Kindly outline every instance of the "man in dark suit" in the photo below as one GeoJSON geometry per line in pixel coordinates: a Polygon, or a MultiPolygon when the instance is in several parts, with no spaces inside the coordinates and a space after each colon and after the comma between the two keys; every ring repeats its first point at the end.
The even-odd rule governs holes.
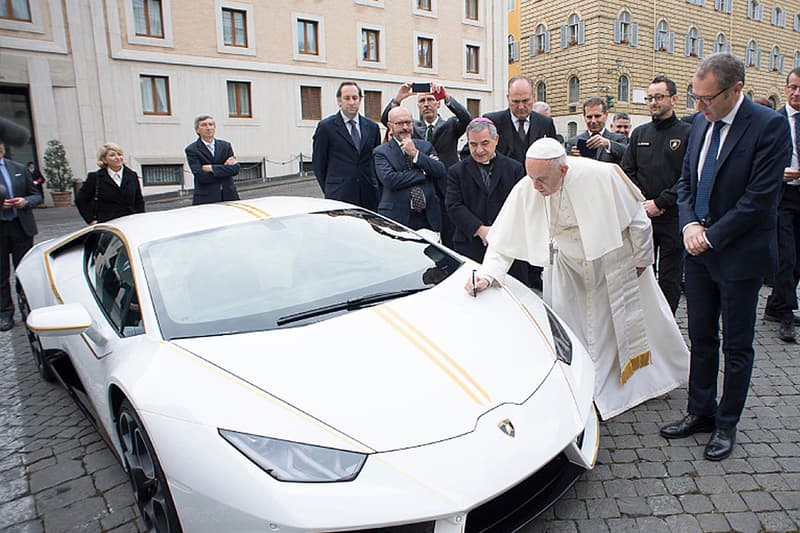
{"type": "Polygon", "coordinates": [[[543,137],[556,138],[556,131],[554,123],[551,118],[533,111],[534,96],[533,83],[529,78],[522,76],[516,76],[509,79],[507,96],[508,108],[504,110],[483,114],[486,118],[490,119],[496,126],[499,137],[497,152],[512,158],[520,163],[524,168],[527,149],[535,141],[543,137]]]}
{"type": "MultiPolygon", "coordinates": [[[[435,83],[431,83],[431,93],[417,94],[417,105],[419,112],[420,120],[414,120],[412,136],[417,139],[423,139],[431,143],[447,169],[459,161],[457,147],[459,138],[463,135],[468,124],[472,118],[468,110],[457,100],[446,92],[446,88],[435,83]],[[454,115],[445,120],[439,113],[440,106],[442,102],[454,115]]],[[[441,201],[442,219],[441,240],[447,246],[452,246],[453,227],[444,204],[446,185],[445,180],[436,183],[437,193],[441,201]]],[[[403,100],[412,95],[412,82],[406,82],[400,86],[396,95],[387,105],[383,111],[381,118],[382,124],[387,125],[389,111],[398,106],[403,100]]]]}
{"type": "Polygon", "coordinates": [[[779,338],[786,342],[796,342],[796,324],[800,323],[800,318],[793,312],[798,308],[797,289],[800,273],[798,262],[800,255],[800,159],[800,84],[800,67],[796,67],[788,74],[784,91],[787,99],[786,105],[778,111],[789,121],[791,133],[792,152],[791,165],[785,169],[780,202],[778,209],[778,226],[779,268],[775,275],[772,292],[767,301],[764,316],[766,320],[780,322],[779,331],[779,338]]]}
{"type": "MultiPolygon", "coordinates": [[[[448,170],[447,179],[446,205],[455,226],[454,249],[460,253],[480,263],[482,263],[486,249],[488,232],[512,188],[526,173],[524,168],[516,161],[495,151],[499,140],[496,128],[489,119],[482,117],[473,120],[467,127],[467,142],[470,152],[470,157],[465,158],[448,170]]],[[[527,263],[516,261],[508,272],[525,284],[528,280],[527,263]]]]}
{"type": "Polygon", "coordinates": [[[195,130],[198,135],[198,139],[184,148],[188,164],[194,178],[193,205],[238,200],[239,196],[233,179],[240,172],[240,166],[237,161],[230,142],[215,138],[216,125],[212,116],[202,114],[196,117],[194,121],[195,130]]]}
{"type": "Polygon", "coordinates": [[[606,99],[599,97],[590,97],[583,104],[583,114],[587,130],[568,140],[566,146],[567,152],[574,156],[587,156],[581,153],[578,145],[584,142],[589,151],[593,153],[595,159],[619,164],[624,156],[628,141],[626,136],[609,131],[606,127],[608,116],[606,99]]]}
{"type": "Polygon", "coordinates": [[[33,238],[37,231],[36,223],[31,208],[39,204],[42,199],[35,186],[31,175],[23,165],[5,157],[6,150],[4,142],[0,138],[0,196],[2,203],[0,210],[0,331],[10,330],[14,324],[13,318],[14,308],[11,293],[10,283],[11,267],[9,257],[10,255],[15,268],[24,255],[33,246],[33,238]]]}
{"type": "Polygon", "coordinates": [[[313,137],[312,162],[316,178],[325,197],[350,203],[373,210],[377,207],[378,193],[378,185],[373,164],[372,150],[381,143],[378,124],[358,113],[363,95],[360,88],[355,82],[345,81],[340,84],[336,94],[340,111],[319,122],[313,137]]]}
{"type": "Polygon", "coordinates": [[[379,213],[395,220],[413,229],[426,228],[437,232],[441,231],[441,219],[440,202],[434,184],[445,176],[445,166],[439,159],[433,146],[426,141],[412,138],[413,121],[410,113],[405,107],[396,107],[390,111],[388,124],[393,134],[392,140],[375,148],[374,158],[377,175],[383,186],[383,192],[378,208],[379,213]]]}
{"type": "Polygon", "coordinates": [[[699,432],[713,431],[703,454],[707,459],[717,461],[729,457],[735,442],[736,428],[745,404],[754,360],[753,345],[757,302],[763,278],[777,267],[777,206],[784,170],[790,159],[789,126],[784,117],[745,98],[742,92],[745,75],[744,64],[732,54],[717,53],[700,62],[692,80],[695,99],[700,112],[693,121],[678,187],[679,222],[688,254],[685,261],[685,283],[691,356],[687,416],[660,429],[665,438],[681,438],[699,432]],[[719,366],[719,320],[721,314],[723,327],[724,385],[720,402],[716,401],[719,366]]]}

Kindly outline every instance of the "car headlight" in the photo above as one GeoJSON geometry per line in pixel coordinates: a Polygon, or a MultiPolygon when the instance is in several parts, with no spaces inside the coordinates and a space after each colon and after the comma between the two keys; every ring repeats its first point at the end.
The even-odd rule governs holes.
{"type": "Polygon", "coordinates": [[[567,332],[559,321],[549,308],[545,307],[547,314],[556,351],[557,359],[570,366],[572,359],[572,342],[567,332]]]}
{"type": "Polygon", "coordinates": [[[219,428],[219,434],[237,449],[271,476],[279,481],[296,482],[332,482],[351,481],[358,475],[366,460],[366,454],[323,447],[220,429],[219,428]]]}

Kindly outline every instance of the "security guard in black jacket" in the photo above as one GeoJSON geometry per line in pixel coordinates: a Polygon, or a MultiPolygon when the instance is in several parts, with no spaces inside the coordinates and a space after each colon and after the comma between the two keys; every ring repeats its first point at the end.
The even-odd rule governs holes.
{"type": "Polygon", "coordinates": [[[680,283],[682,276],[683,243],[678,222],[678,212],[676,204],[676,184],[679,179],[691,125],[679,119],[674,112],[674,107],[677,103],[677,89],[674,81],[659,75],[651,82],[645,98],[652,116],[652,122],[637,127],[633,132],[621,164],[624,171],[639,188],[646,199],[644,203],[645,210],[651,219],[659,285],[671,309],[675,314],[680,298],[680,283]]]}

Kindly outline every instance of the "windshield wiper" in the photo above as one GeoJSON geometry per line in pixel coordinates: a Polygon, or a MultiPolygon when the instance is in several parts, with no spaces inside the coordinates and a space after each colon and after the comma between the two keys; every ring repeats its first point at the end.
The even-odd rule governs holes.
{"type": "Polygon", "coordinates": [[[351,311],[367,307],[385,301],[413,294],[427,289],[428,287],[408,289],[393,291],[379,292],[333,304],[318,307],[291,314],[281,317],[276,321],[276,325],[280,326],[310,318],[340,311],[351,311]]]}

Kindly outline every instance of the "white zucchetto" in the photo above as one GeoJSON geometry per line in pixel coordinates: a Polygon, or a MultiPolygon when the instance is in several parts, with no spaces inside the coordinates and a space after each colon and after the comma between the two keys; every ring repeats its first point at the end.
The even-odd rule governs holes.
{"type": "Polygon", "coordinates": [[[526,158],[530,158],[534,159],[543,160],[555,159],[566,155],[563,145],[555,139],[551,138],[541,138],[534,142],[529,148],[526,153],[526,158]]]}

